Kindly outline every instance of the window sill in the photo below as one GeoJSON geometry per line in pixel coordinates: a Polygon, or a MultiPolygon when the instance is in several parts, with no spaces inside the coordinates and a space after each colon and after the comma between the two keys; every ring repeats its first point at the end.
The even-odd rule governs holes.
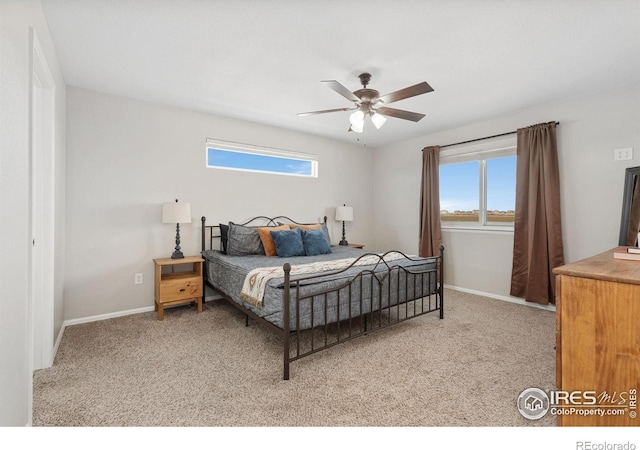
{"type": "Polygon", "coordinates": [[[490,233],[507,234],[512,235],[514,231],[514,227],[496,226],[487,226],[441,226],[442,231],[451,232],[461,232],[484,233],[490,233]]]}

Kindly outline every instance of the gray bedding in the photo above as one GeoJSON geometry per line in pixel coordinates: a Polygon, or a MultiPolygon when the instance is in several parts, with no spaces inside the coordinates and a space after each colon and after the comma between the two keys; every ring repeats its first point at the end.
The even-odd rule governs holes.
{"type": "MultiPolygon", "coordinates": [[[[302,282],[299,289],[291,289],[291,329],[302,329],[338,321],[338,311],[341,320],[384,307],[406,302],[433,293],[437,285],[434,259],[424,257],[418,261],[403,259],[388,262],[389,267],[401,266],[421,275],[408,274],[403,271],[394,271],[390,276],[386,265],[354,267],[340,274],[330,274],[302,282]],[[296,306],[296,292],[300,292],[300,297],[309,297],[299,300],[299,318],[296,306]],[[331,291],[325,295],[312,295],[325,290],[331,291]]],[[[285,258],[269,257],[262,255],[230,256],[215,250],[207,250],[202,252],[207,280],[211,285],[223,292],[233,300],[281,329],[283,324],[282,316],[284,287],[284,278],[275,278],[268,282],[261,307],[255,306],[243,300],[240,295],[246,274],[253,269],[264,267],[281,266],[286,262],[293,265],[347,258],[356,258],[366,253],[364,250],[338,246],[332,248],[331,254],[285,258]]],[[[302,275],[291,279],[306,277],[309,275],[302,275]]]]}

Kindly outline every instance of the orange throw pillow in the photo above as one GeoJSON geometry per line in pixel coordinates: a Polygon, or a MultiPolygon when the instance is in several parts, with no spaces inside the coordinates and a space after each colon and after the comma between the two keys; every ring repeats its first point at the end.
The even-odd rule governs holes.
{"type": "Polygon", "coordinates": [[[322,224],[318,223],[316,224],[307,225],[303,224],[290,224],[291,229],[293,229],[297,227],[301,228],[303,230],[311,230],[318,229],[322,228],[322,224]]]}
{"type": "Polygon", "coordinates": [[[275,243],[270,233],[272,231],[288,230],[290,229],[289,225],[280,225],[282,226],[270,227],[262,227],[258,228],[258,232],[264,248],[266,256],[277,256],[276,248],[275,243]]]}

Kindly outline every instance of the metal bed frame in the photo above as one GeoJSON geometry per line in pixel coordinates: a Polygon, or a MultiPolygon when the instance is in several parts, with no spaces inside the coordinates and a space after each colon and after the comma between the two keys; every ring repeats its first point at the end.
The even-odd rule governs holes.
{"type": "MultiPolygon", "coordinates": [[[[443,268],[444,246],[440,245],[438,256],[423,258],[410,257],[401,252],[391,251],[384,254],[366,253],[359,257],[348,268],[330,272],[337,275],[354,267],[362,257],[374,255],[380,259],[373,269],[364,269],[337,287],[302,295],[300,285],[315,279],[326,277],[327,273],[291,277],[291,266],[287,261],[283,265],[284,274],[283,305],[283,327],[276,326],[236,301],[208,281],[207,270],[203,270],[203,283],[244,313],[247,327],[251,318],[283,339],[283,380],[289,380],[291,362],[369,333],[378,331],[413,318],[438,311],[440,320],[444,318],[444,283],[443,268]],[[408,260],[423,263],[430,259],[436,262],[433,268],[418,270],[396,265],[390,266],[383,258],[390,253],[398,253],[408,260]],[[306,301],[311,302],[311,326],[303,330],[300,326],[300,304],[306,301]],[[314,307],[318,302],[324,306],[323,323],[314,323],[314,307]],[[337,307],[337,321],[332,323],[327,320],[330,303],[337,307]],[[345,318],[341,319],[341,298],[347,294],[346,302],[348,306],[345,318]],[[372,295],[367,298],[363,295],[364,283],[368,283],[372,295]],[[291,304],[295,307],[295,327],[291,327],[291,304]],[[363,311],[363,307],[368,307],[368,312],[355,314],[352,310],[352,305],[358,305],[357,311],[363,311]],[[396,281],[396,293],[391,292],[392,279],[396,281]],[[383,304],[386,283],[387,303],[383,304]],[[374,305],[374,291],[377,291],[377,301],[374,305]],[[358,294],[353,299],[351,292],[355,290],[358,294]],[[399,287],[404,278],[404,291],[399,287]],[[427,291],[425,292],[425,277],[427,277],[427,291]]],[[[220,229],[220,225],[206,225],[206,218],[202,216],[202,251],[213,249],[213,241],[221,237],[212,230],[220,229]]],[[[297,222],[285,216],[273,217],[257,216],[240,225],[247,225],[262,219],[266,224],[261,226],[277,226],[280,219],[292,224],[309,225],[297,222]]]]}

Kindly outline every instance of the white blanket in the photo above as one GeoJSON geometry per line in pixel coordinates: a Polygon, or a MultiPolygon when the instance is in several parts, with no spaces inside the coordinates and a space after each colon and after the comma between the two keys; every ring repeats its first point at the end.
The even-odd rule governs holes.
{"type": "MultiPolygon", "coordinates": [[[[253,269],[247,275],[244,281],[242,290],[240,295],[242,299],[258,307],[262,307],[262,304],[266,286],[271,279],[284,277],[284,270],[282,266],[266,267],[253,269]]],[[[306,274],[317,273],[327,271],[340,270],[348,267],[356,261],[356,257],[336,260],[315,262],[306,264],[291,265],[291,276],[306,274]]],[[[374,265],[382,261],[381,257],[376,254],[370,254],[361,258],[354,266],[369,265],[374,265]]],[[[405,257],[400,253],[391,253],[384,256],[384,261],[388,262],[405,257]]]]}

